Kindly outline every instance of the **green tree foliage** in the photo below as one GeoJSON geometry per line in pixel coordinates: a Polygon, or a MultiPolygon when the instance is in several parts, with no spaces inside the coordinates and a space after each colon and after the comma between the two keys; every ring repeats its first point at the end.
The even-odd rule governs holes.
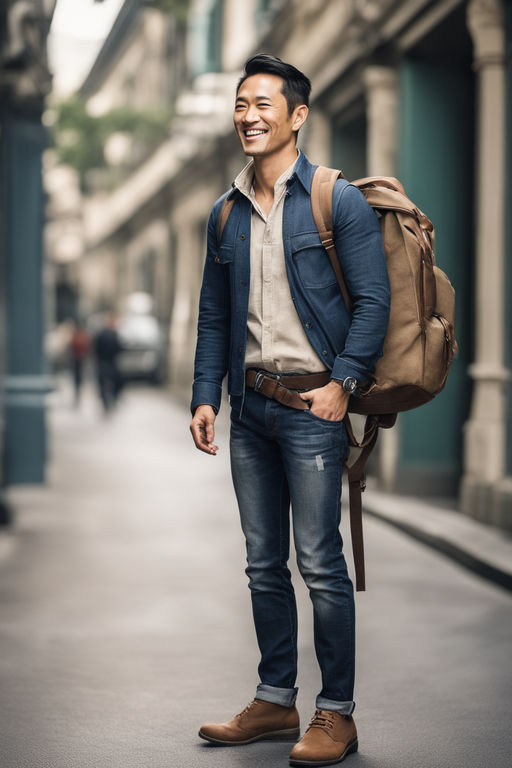
{"type": "Polygon", "coordinates": [[[115,133],[121,132],[130,134],[139,144],[149,149],[162,141],[169,133],[169,128],[172,115],[170,109],[158,108],[137,110],[129,106],[116,108],[98,117],[90,115],[87,111],[85,101],[75,96],[50,108],[54,111],[53,133],[56,151],[60,162],[71,165],[79,174],[82,180],[89,169],[106,167],[104,147],[109,137],[115,133]]]}
{"type": "Polygon", "coordinates": [[[157,8],[163,12],[168,13],[174,16],[178,22],[185,24],[188,15],[189,5],[189,0],[145,0],[145,4],[151,7],[157,8]]]}

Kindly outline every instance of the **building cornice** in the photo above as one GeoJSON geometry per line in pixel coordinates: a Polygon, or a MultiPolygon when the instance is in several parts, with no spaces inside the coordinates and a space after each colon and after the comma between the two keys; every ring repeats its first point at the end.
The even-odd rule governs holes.
{"type": "Polygon", "coordinates": [[[98,54],[91,69],[86,77],[79,90],[79,94],[87,99],[99,90],[110,73],[122,51],[124,43],[136,27],[142,14],[142,8],[140,0],[125,0],[113,25],[98,54]]]}
{"type": "MultiPolygon", "coordinates": [[[[314,99],[319,99],[346,73],[355,65],[365,59],[370,62],[374,54],[390,45],[394,46],[398,54],[404,53],[439,23],[458,6],[462,4],[464,0],[403,0],[387,0],[380,4],[380,13],[378,17],[365,18],[364,14],[353,12],[336,39],[336,48],[327,47],[316,71],[312,73],[312,82],[314,99]]],[[[361,80],[360,87],[361,94],[364,88],[361,80]]]]}

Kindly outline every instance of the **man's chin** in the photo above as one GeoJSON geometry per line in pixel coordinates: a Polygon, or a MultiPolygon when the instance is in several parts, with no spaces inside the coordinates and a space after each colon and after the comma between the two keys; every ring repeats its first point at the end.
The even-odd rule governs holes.
{"type": "Polygon", "coordinates": [[[246,156],[253,157],[263,156],[267,153],[265,148],[261,148],[249,146],[242,146],[243,151],[246,156]]]}

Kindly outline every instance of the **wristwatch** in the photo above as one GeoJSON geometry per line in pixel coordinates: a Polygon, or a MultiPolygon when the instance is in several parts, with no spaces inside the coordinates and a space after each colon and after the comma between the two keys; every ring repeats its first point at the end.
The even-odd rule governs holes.
{"type": "Polygon", "coordinates": [[[351,394],[356,390],[357,386],[357,380],[353,377],[348,376],[344,379],[342,383],[343,390],[348,393],[351,394]]]}

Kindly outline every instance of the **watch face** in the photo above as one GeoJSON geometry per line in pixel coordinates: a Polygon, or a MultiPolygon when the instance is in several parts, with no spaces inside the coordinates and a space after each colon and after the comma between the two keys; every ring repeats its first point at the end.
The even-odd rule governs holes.
{"type": "Polygon", "coordinates": [[[343,389],[347,392],[351,393],[354,392],[357,386],[357,381],[355,378],[351,377],[347,377],[343,382],[343,389]]]}

